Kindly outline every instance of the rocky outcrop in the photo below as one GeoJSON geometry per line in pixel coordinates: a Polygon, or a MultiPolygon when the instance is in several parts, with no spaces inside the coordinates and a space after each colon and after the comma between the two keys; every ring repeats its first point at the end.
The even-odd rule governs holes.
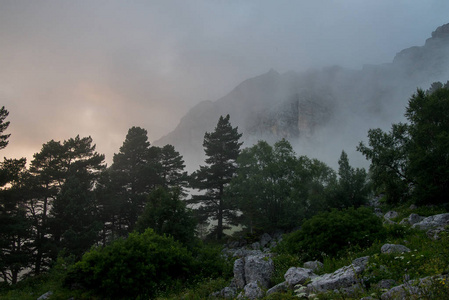
{"type": "Polygon", "coordinates": [[[410,252],[411,250],[405,246],[397,244],[384,244],[381,248],[381,253],[387,254],[398,253],[410,252]]]}
{"type": "Polygon", "coordinates": [[[413,225],[412,228],[415,228],[423,230],[428,230],[434,228],[442,227],[448,225],[449,223],[449,213],[444,213],[446,214],[441,214],[430,216],[425,218],[421,221],[413,225]]]}
{"type": "Polygon", "coordinates": [[[259,287],[258,282],[251,282],[245,286],[243,290],[239,295],[237,298],[240,299],[258,299],[263,297],[264,296],[264,292],[260,286],[259,287]]]}
{"type": "Polygon", "coordinates": [[[424,219],[424,217],[417,215],[419,214],[412,213],[408,218],[404,218],[399,224],[404,225],[413,225],[420,222],[424,219]]]}
{"type": "Polygon", "coordinates": [[[325,291],[352,287],[360,282],[360,275],[365,269],[368,262],[368,257],[361,257],[353,261],[351,265],[343,267],[335,271],[335,272],[318,277],[312,279],[311,283],[308,284],[306,290],[308,293],[325,292],[325,291]]]}
{"type": "Polygon", "coordinates": [[[438,282],[442,280],[446,281],[449,277],[449,276],[445,275],[443,276],[439,276],[427,277],[415,280],[410,280],[403,284],[394,287],[389,290],[381,295],[381,300],[400,299],[419,299],[423,298],[428,299],[432,299],[430,295],[425,295],[427,292],[427,288],[433,284],[433,283],[438,282]]]}

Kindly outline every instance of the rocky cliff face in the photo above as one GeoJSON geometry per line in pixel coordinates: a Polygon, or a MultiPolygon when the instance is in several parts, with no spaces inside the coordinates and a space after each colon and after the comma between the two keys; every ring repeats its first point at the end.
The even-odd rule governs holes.
{"type": "Polygon", "coordinates": [[[403,120],[403,116],[408,100],[418,87],[427,89],[433,81],[449,81],[449,23],[437,28],[423,46],[417,46],[402,50],[395,57],[392,62],[381,65],[366,65],[360,70],[351,70],[336,66],[299,73],[291,72],[280,74],[273,70],[243,82],[227,95],[215,101],[204,101],[195,106],[184,116],[175,130],[153,144],[158,145],[172,144],[184,156],[189,171],[197,169],[199,164],[204,164],[204,153],[202,146],[205,131],[213,131],[219,116],[230,114],[232,126],[238,126],[246,146],[261,139],[273,142],[285,137],[290,140],[298,153],[318,158],[335,167],[342,149],[349,153],[352,162],[364,161],[360,154],[356,154],[355,146],[366,137],[368,129],[379,127],[387,131],[392,124],[403,120]]]}

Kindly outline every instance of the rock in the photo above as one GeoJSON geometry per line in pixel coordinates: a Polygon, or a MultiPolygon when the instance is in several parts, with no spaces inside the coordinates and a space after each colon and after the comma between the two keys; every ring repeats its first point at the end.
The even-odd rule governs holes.
{"type": "Polygon", "coordinates": [[[265,233],[261,236],[260,241],[260,246],[263,248],[267,246],[272,240],[272,238],[269,234],[265,233]]]}
{"type": "Polygon", "coordinates": [[[435,228],[445,226],[449,224],[449,213],[444,213],[446,214],[440,214],[424,218],[423,220],[413,225],[412,228],[417,228],[423,230],[428,230],[432,228],[435,228]]]}
{"type": "Polygon", "coordinates": [[[315,271],[323,267],[323,263],[322,263],[318,261],[307,261],[309,262],[305,262],[303,266],[305,267],[303,268],[312,269],[310,270],[315,271]]]}
{"type": "Polygon", "coordinates": [[[388,254],[393,253],[397,253],[410,252],[411,250],[405,246],[397,244],[384,244],[381,248],[381,253],[388,254]]]}
{"type": "Polygon", "coordinates": [[[264,292],[263,291],[256,282],[251,282],[245,286],[243,292],[239,294],[238,299],[258,299],[263,297],[264,296],[264,292]]]}
{"type": "Polygon", "coordinates": [[[227,299],[231,299],[235,298],[235,297],[237,293],[237,289],[232,287],[225,287],[219,292],[218,293],[214,293],[214,296],[219,297],[225,298],[227,299]]]}
{"type": "Polygon", "coordinates": [[[409,210],[413,210],[417,209],[417,206],[415,204],[411,204],[409,208],[409,210]]]}
{"type": "Polygon", "coordinates": [[[307,285],[306,291],[309,293],[318,292],[352,287],[354,285],[358,283],[358,275],[362,273],[366,266],[368,262],[369,257],[367,256],[356,259],[353,261],[351,265],[343,267],[330,274],[326,274],[322,276],[313,278],[311,283],[307,285]]]}
{"type": "Polygon", "coordinates": [[[385,213],[384,218],[388,220],[392,220],[390,219],[395,218],[398,216],[398,213],[395,211],[387,211],[389,212],[385,213]]]}
{"type": "Polygon", "coordinates": [[[259,254],[245,257],[237,259],[234,263],[234,280],[235,284],[238,288],[242,288],[249,283],[254,281],[259,283],[262,287],[267,288],[270,286],[271,277],[274,271],[274,265],[272,260],[269,255],[265,254],[259,254]]]}
{"type": "Polygon", "coordinates": [[[288,287],[287,281],[286,283],[285,281],[281,283],[276,285],[268,290],[267,290],[266,294],[267,296],[271,294],[279,292],[283,292],[287,291],[288,287]]]}
{"type": "Polygon", "coordinates": [[[403,225],[407,224],[408,225],[412,225],[420,222],[425,218],[416,214],[412,213],[408,218],[404,218],[399,224],[403,225]]]}
{"type": "Polygon", "coordinates": [[[445,231],[446,231],[446,226],[441,226],[443,227],[432,228],[434,229],[429,229],[426,233],[427,236],[431,239],[436,240],[440,239],[440,234],[445,231]]]}
{"type": "Polygon", "coordinates": [[[253,242],[255,243],[251,244],[251,248],[254,250],[260,250],[261,248],[261,246],[259,242],[253,242]]]}
{"type": "Polygon", "coordinates": [[[385,279],[383,280],[382,280],[376,284],[376,287],[380,289],[390,289],[394,286],[396,282],[392,279],[385,279]]]}
{"type": "Polygon", "coordinates": [[[258,255],[262,254],[262,251],[258,250],[249,250],[242,248],[241,248],[233,252],[233,257],[245,257],[253,255],[258,255]]]}
{"type": "Polygon", "coordinates": [[[292,267],[288,269],[289,270],[285,273],[284,277],[288,286],[289,287],[293,287],[298,284],[304,284],[308,279],[316,277],[316,276],[311,269],[303,268],[292,267]]]}
{"type": "Polygon", "coordinates": [[[254,256],[249,256],[245,258],[245,264],[244,269],[245,279],[246,283],[253,282],[257,282],[264,288],[268,288],[270,285],[271,277],[274,271],[274,264],[272,260],[269,256],[265,255],[258,255],[254,256]]]}
{"type": "Polygon", "coordinates": [[[423,295],[426,291],[428,286],[429,286],[434,282],[442,279],[446,280],[449,278],[446,274],[445,276],[441,276],[427,277],[416,280],[410,280],[405,283],[398,286],[392,288],[388,291],[381,295],[381,300],[398,299],[421,299],[423,295]]]}
{"type": "Polygon", "coordinates": [[[49,298],[54,293],[51,291],[49,291],[44,294],[37,298],[37,300],[44,300],[49,298]]]}
{"type": "Polygon", "coordinates": [[[245,269],[244,271],[245,263],[244,258],[238,258],[234,263],[233,271],[234,275],[234,282],[238,288],[242,288],[244,287],[246,283],[245,276],[245,269]]]}

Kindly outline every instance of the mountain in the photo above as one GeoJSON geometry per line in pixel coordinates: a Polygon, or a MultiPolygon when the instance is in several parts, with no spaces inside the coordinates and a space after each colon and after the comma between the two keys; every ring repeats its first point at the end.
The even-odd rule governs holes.
{"type": "Polygon", "coordinates": [[[392,123],[396,123],[404,120],[403,116],[408,100],[418,87],[425,89],[429,88],[431,83],[437,81],[446,82],[449,78],[449,23],[437,28],[423,46],[417,46],[402,50],[395,56],[392,62],[379,65],[366,65],[360,70],[352,70],[337,66],[333,66],[299,73],[291,71],[281,74],[273,70],[261,75],[244,81],[225,96],[215,101],[204,101],[199,103],[186,114],[174,130],[154,143],[156,145],[172,144],[184,157],[188,171],[196,170],[200,164],[204,164],[204,151],[202,145],[205,132],[213,131],[220,115],[230,114],[232,126],[238,126],[247,147],[261,139],[271,142],[284,138],[289,139],[298,154],[317,158],[335,167],[343,149],[349,154],[352,164],[365,167],[367,163],[355,149],[357,144],[366,138],[368,129],[373,128],[389,129],[392,123]]]}

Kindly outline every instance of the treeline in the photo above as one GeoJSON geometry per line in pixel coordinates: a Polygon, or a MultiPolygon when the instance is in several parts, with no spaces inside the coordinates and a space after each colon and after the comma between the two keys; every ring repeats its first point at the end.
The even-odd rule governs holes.
{"type": "MultiPolygon", "coordinates": [[[[86,254],[83,264],[77,265],[80,270],[88,270],[83,265],[97,253],[109,253],[107,249],[121,249],[133,241],[121,242],[132,233],[136,242],[146,238],[160,242],[154,234],[171,236],[180,245],[192,253],[199,253],[198,224],[210,224],[205,236],[219,240],[224,237],[224,229],[240,224],[248,234],[278,230],[290,231],[301,225],[304,220],[320,212],[365,205],[372,191],[385,194],[386,202],[399,203],[412,200],[418,204],[447,203],[449,173],[449,84],[434,83],[428,91],[419,90],[410,100],[406,114],[409,123],[393,125],[391,132],[385,133],[379,129],[370,130],[368,146],[361,143],[358,148],[371,162],[370,171],[351,167],[346,153],[342,151],[336,172],[319,160],[297,155],[288,141],[282,140],[272,145],[263,141],[242,150],[241,135],[236,127],[232,127],[229,115],[220,118],[214,131],[205,134],[203,145],[206,155],[205,164],[191,174],[187,174],[182,156],[170,144],[163,147],[150,146],[145,128],[131,127],[111,166],[106,168],[103,155],[97,153],[91,137],[75,137],[62,142],[50,140],[35,154],[27,169],[25,159],[6,159],[1,163],[0,220],[0,273],[5,282],[16,283],[23,270],[34,276],[50,268],[59,257],[71,257],[78,261],[92,246],[99,246],[86,254]],[[186,194],[189,188],[192,195],[186,194]]],[[[3,107],[0,112],[0,134],[6,131],[8,111],[3,107]]],[[[0,135],[0,149],[7,146],[9,135],[0,135]]],[[[76,278],[88,277],[87,273],[71,273],[76,278]]],[[[143,251],[153,251],[143,244],[143,251]]],[[[199,262],[206,259],[195,257],[199,262]]]]}

